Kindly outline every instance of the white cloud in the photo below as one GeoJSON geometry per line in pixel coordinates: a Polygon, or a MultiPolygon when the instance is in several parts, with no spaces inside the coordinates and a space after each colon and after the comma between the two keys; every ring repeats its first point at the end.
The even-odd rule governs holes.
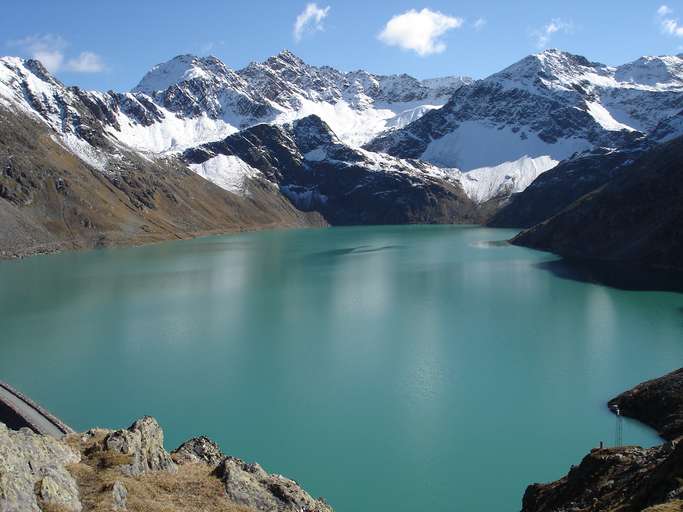
{"type": "Polygon", "coordinates": [[[52,34],[39,34],[30,36],[17,40],[9,41],[6,45],[19,49],[19,52],[41,62],[49,72],[54,73],[63,69],[68,71],[89,73],[104,71],[104,65],[100,56],[92,52],[85,51],[65,62],[65,54],[69,44],[65,39],[58,35],[52,34]]]}
{"type": "Polygon", "coordinates": [[[86,51],[87,52],[82,52],[76,57],[68,60],[66,67],[67,70],[75,72],[88,73],[95,73],[103,71],[105,67],[101,57],[95,53],[86,51]]]}
{"type": "Polygon", "coordinates": [[[473,24],[474,29],[478,31],[482,29],[487,23],[486,19],[479,17],[481,18],[476,19],[474,23],[473,24]]]}
{"type": "Polygon", "coordinates": [[[378,36],[381,41],[390,46],[397,46],[405,50],[411,50],[422,56],[443,52],[446,48],[446,44],[438,39],[449,30],[461,27],[463,23],[462,18],[453,17],[425,8],[418,12],[413,9],[401,14],[392,17],[378,36]]]}
{"type": "Polygon", "coordinates": [[[17,48],[23,53],[35,59],[40,60],[47,70],[51,72],[55,72],[61,69],[64,59],[64,52],[68,44],[61,36],[50,34],[45,34],[41,35],[32,35],[21,39],[8,42],[8,46],[17,48]]]}
{"type": "Polygon", "coordinates": [[[315,3],[309,3],[304,10],[297,17],[294,26],[293,32],[295,41],[299,41],[307,31],[320,31],[324,29],[322,22],[327,17],[330,7],[321,8],[315,3]]]}
{"type": "Polygon", "coordinates": [[[537,47],[542,49],[548,46],[554,34],[559,32],[566,33],[570,33],[573,29],[573,24],[562,20],[558,18],[552,20],[540,29],[533,32],[533,34],[537,40],[537,47]]]}
{"type": "Polygon", "coordinates": [[[665,16],[669,15],[673,13],[673,9],[666,5],[662,5],[658,8],[657,13],[660,16],[665,16]]]}
{"type": "Polygon", "coordinates": [[[678,18],[674,18],[672,17],[674,10],[666,5],[662,5],[658,8],[657,12],[661,29],[663,33],[669,35],[677,37],[683,37],[683,25],[680,24],[678,18]]]}

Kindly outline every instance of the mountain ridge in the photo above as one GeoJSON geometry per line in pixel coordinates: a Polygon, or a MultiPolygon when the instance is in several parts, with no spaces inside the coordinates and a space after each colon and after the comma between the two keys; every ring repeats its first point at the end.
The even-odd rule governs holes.
{"type": "Polygon", "coordinates": [[[499,175],[517,177],[511,192],[520,192],[542,173],[577,154],[601,148],[620,149],[649,138],[665,141],[681,134],[680,114],[683,109],[683,60],[679,56],[645,57],[619,67],[612,67],[590,61],[584,57],[553,49],[524,58],[501,71],[458,90],[443,108],[431,111],[404,128],[385,132],[364,146],[369,150],[385,152],[398,157],[422,159],[444,167],[455,167],[464,172],[501,166],[499,175]],[[539,159],[536,175],[522,173],[520,168],[525,159],[539,159]],[[648,83],[634,83],[636,76],[648,83]],[[660,65],[666,65],[666,73],[661,72],[660,65]]]}
{"type": "MultiPolygon", "coordinates": [[[[458,77],[418,80],[407,75],[376,75],[363,71],[342,72],[328,66],[310,66],[288,50],[235,71],[215,57],[178,56],[152,68],[130,92],[99,92],[64,86],[37,61],[8,57],[0,58],[0,106],[48,127],[48,138],[109,179],[131,171],[131,162],[146,162],[161,170],[164,158],[192,171],[230,193],[249,200],[250,189],[257,183],[275,197],[289,200],[295,209],[318,212],[335,222],[445,222],[480,221],[561,161],[570,162],[593,153],[622,151],[672,139],[683,132],[683,60],[681,56],[644,57],[618,67],[608,66],[557,49],[526,57],[485,79],[471,82],[458,77]],[[380,214],[370,195],[357,203],[339,203],[337,213],[321,203],[322,197],[342,197],[331,188],[335,183],[360,198],[366,182],[349,183],[350,176],[377,186],[401,183],[394,204],[418,200],[407,214],[380,214]],[[295,143],[282,144],[302,120],[318,119],[335,139],[306,152],[295,143]],[[264,173],[264,166],[249,153],[290,152],[290,166],[278,175],[264,173]],[[245,140],[255,137],[250,150],[219,152],[201,161],[186,158],[228,140],[245,140]],[[404,185],[417,182],[419,190],[439,190],[420,195],[404,185]],[[386,130],[365,146],[359,143],[379,130],[386,130]],[[317,169],[307,176],[301,169],[317,169]]],[[[572,180],[572,172],[562,178],[572,180]]]]}

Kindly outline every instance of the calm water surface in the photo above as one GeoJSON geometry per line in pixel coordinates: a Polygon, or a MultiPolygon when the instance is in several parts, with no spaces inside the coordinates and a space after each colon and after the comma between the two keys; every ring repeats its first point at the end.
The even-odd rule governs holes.
{"type": "MultiPolygon", "coordinates": [[[[194,435],[205,434],[218,441],[225,451],[301,481],[314,495],[323,495],[340,511],[518,511],[526,484],[558,478],[600,441],[612,442],[615,423],[604,404],[607,399],[637,383],[679,367],[683,358],[683,294],[625,291],[561,277],[546,268],[555,256],[524,249],[481,242],[508,239],[514,232],[473,227],[422,227],[343,228],[255,233],[131,248],[49,256],[0,264],[0,376],[32,396],[79,430],[94,426],[126,426],[143,414],[155,415],[165,429],[168,449],[194,435]]],[[[625,442],[651,445],[659,442],[650,430],[629,422],[624,431],[625,442]]]]}

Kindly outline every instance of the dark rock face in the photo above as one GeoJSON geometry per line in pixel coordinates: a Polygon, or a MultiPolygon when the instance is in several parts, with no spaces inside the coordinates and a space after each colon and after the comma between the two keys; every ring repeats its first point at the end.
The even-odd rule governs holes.
{"type": "Polygon", "coordinates": [[[683,436],[683,367],[671,373],[659,378],[642,383],[630,390],[625,392],[609,401],[610,408],[618,407],[622,415],[634,418],[656,429],[661,436],[669,441],[683,436]]]}
{"type": "Polygon", "coordinates": [[[622,262],[632,264],[670,268],[682,270],[683,264],[683,139],[679,138],[650,150],[635,162],[602,187],[580,198],[554,217],[523,232],[513,239],[512,243],[553,252],[568,257],[622,262]]]}
{"type": "Polygon", "coordinates": [[[184,157],[188,163],[201,163],[219,154],[236,156],[263,173],[299,210],[319,212],[332,225],[371,224],[436,223],[478,222],[478,213],[475,205],[466,195],[456,179],[426,163],[402,160],[373,154],[344,145],[323,121],[316,116],[310,116],[284,126],[258,125],[214,143],[206,144],[185,152],[184,157]]]}
{"type": "Polygon", "coordinates": [[[554,168],[542,174],[528,187],[522,192],[514,195],[494,214],[487,224],[492,227],[515,228],[528,228],[546,220],[560,212],[584,195],[599,188],[626,169],[640,156],[644,149],[635,149],[611,152],[597,151],[582,157],[563,161],[554,168]]]}
{"type": "Polygon", "coordinates": [[[605,511],[639,512],[661,504],[671,503],[672,507],[661,510],[680,510],[683,496],[683,486],[681,482],[683,475],[683,443],[669,443],[662,446],[649,449],[637,447],[625,447],[594,450],[582,460],[579,466],[573,467],[567,476],[555,482],[544,484],[534,484],[528,487],[523,498],[522,512],[605,511]]]}

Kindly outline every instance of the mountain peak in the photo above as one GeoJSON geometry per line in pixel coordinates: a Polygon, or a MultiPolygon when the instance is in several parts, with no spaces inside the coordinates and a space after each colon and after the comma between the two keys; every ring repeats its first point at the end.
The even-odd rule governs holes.
{"type": "Polygon", "coordinates": [[[586,57],[555,48],[551,48],[532,56],[542,62],[551,65],[558,65],[566,67],[571,66],[575,67],[577,66],[594,68],[595,67],[604,67],[604,65],[599,63],[589,61],[586,57]]]}
{"type": "Polygon", "coordinates": [[[51,74],[39,60],[35,59],[25,59],[18,57],[7,56],[5,57],[0,57],[0,81],[7,80],[12,76],[14,77],[18,76],[22,77],[28,74],[32,74],[41,81],[50,84],[58,86],[64,86],[61,82],[51,74]]]}
{"type": "Polygon", "coordinates": [[[287,49],[283,49],[282,51],[278,53],[275,57],[276,59],[299,65],[304,64],[304,61],[291,51],[287,49]]]}
{"type": "Polygon", "coordinates": [[[669,86],[680,87],[683,83],[683,55],[666,55],[662,56],[645,56],[623,65],[616,68],[615,78],[621,82],[636,83],[651,86],[669,86]]]}
{"type": "Polygon", "coordinates": [[[313,114],[294,121],[292,124],[292,130],[298,146],[305,152],[321,147],[325,147],[341,143],[340,141],[329,125],[318,116],[313,114]]]}
{"type": "Polygon", "coordinates": [[[198,78],[209,79],[214,76],[224,76],[232,72],[221,60],[214,56],[200,57],[190,54],[181,54],[166,62],[154,66],[142,79],[132,91],[150,94],[165,90],[176,84],[198,78]]]}
{"type": "Polygon", "coordinates": [[[613,70],[602,64],[590,61],[584,57],[557,49],[549,49],[542,52],[530,55],[505,69],[491,76],[487,80],[497,82],[502,85],[516,88],[523,87],[535,87],[539,84],[546,88],[552,89],[575,90],[575,85],[585,81],[589,82],[611,76],[613,70]]]}
{"type": "Polygon", "coordinates": [[[306,66],[306,63],[300,58],[292,52],[290,50],[284,49],[276,55],[265,60],[262,64],[272,69],[278,70],[283,69],[299,69],[306,66]]]}

